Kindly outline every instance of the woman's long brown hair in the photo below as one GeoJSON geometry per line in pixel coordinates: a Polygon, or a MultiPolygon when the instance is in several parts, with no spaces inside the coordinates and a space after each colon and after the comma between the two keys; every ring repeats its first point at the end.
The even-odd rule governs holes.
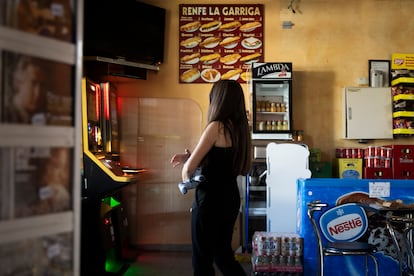
{"type": "Polygon", "coordinates": [[[233,169],[234,175],[245,175],[249,172],[251,165],[250,149],[251,145],[250,133],[246,111],[244,95],[241,85],[237,82],[232,80],[220,80],[213,85],[210,94],[210,104],[208,112],[208,124],[214,121],[220,122],[223,124],[225,133],[229,133],[232,141],[232,146],[234,150],[233,169]]]}

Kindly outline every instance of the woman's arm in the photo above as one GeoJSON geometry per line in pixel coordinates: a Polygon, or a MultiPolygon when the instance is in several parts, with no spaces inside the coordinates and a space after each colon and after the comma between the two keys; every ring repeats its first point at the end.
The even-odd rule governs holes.
{"type": "Polygon", "coordinates": [[[215,144],[218,138],[219,134],[219,128],[220,122],[211,122],[206,128],[202,134],[197,145],[187,161],[185,163],[182,170],[182,180],[184,181],[188,180],[196,169],[200,164],[203,159],[208,152],[215,144]]]}
{"type": "Polygon", "coordinates": [[[191,154],[189,150],[187,149],[185,149],[185,153],[178,153],[173,156],[170,161],[171,165],[172,163],[173,167],[175,167],[179,165],[183,164],[187,161],[191,154]]]}

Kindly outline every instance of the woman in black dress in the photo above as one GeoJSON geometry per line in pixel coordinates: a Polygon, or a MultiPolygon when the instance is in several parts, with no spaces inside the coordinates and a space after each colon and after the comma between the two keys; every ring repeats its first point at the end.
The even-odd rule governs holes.
{"type": "Polygon", "coordinates": [[[246,275],[243,269],[235,259],[231,244],[234,225],[238,215],[240,206],[240,196],[237,184],[237,175],[247,175],[251,165],[250,152],[250,135],[247,118],[243,90],[238,82],[230,80],[221,80],[214,84],[210,93],[210,102],[207,125],[197,145],[192,153],[187,149],[184,154],[175,154],[170,161],[175,166],[183,163],[182,174],[182,180],[186,182],[197,168],[201,167],[206,180],[197,186],[192,211],[192,233],[193,267],[194,275],[214,275],[213,261],[225,276],[233,276],[246,275]]]}

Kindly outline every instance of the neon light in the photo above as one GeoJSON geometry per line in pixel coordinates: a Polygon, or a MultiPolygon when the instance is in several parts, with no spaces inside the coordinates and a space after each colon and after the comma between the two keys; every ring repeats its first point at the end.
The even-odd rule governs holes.
{"type": "Polygon", "coordinates": [[[92,90],[95,91],[96,91],[95,96],[95,106],[96,114],[96,118],[99,118],[100,116],[100,90],[99,86],[95,84],[95,86],[93,87],[97,88],[92,90]]]}
{"type": "Polygon", "coordinates": [[[110,116],[110,112],[109,105],[110,107],[109,98],[109,82],[105,82],[107,83],[103,83],[104,103],[104,115],[106,120],[109,120],[110,116]]]}
{"type": "Polygon", "coordinates": [[[121,105],[122,101],[121,103],[121,98],[119,97],[118,96],[116,101],[117,103],[117,109],[119,113],[120,111],[122,106],[121,105]]]}
{"type": "Polygon", "coordinates": [[[120,205],[121,203],[112,197],[110,197],[110,206],[113,208],[120,205]]]}
{"type": "Polygon", "coordinates": [[[111,197],[105,197],[107,198],[103,198],[102,201],[103,202],[110,206],[112,208],[113,208],[120,205],[121,203],[121,202],[116,200],[115,198],[111,197]]]}
{"type": "Polygon", "coordinates": [[[119,260],[116,255],[115,249],[111,249],[107,252],[106,257],[105,268],[106,272],[111,272],[115,273],[120,271],[125,264],[125,263],[119,260]]]}
{"type": "Polygon", "coordinates": [[[150,273],[149,269],[143,266],[142,267],[135,264],[133,265],[131,265],[128,269],[123,275],[124,276],[128,276],[145,275],[151,275],[148,273],[150,273]]]}

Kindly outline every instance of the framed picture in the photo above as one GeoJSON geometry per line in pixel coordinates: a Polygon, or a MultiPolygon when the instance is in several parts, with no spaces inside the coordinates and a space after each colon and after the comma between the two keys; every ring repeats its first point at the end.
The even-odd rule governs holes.
{"type": "Polygon", "coordinates": [[[73,71],[71,65],[29,55],[17,53],[9,51],[3,51],[1,56],[2,86],[2,121],[9,123],[41,125],[69,126],[73,124],[73,116],[72,112],[73,100],[71,81],[73,75],[73,71]],[[63,82],[68,85],[62,85],[63,82]]]}
{"type": "Polygon", "coordinates": [[[390,60],[369,60],[369,86],[372,87],[389,87],[390,85],[390,60]]]}

